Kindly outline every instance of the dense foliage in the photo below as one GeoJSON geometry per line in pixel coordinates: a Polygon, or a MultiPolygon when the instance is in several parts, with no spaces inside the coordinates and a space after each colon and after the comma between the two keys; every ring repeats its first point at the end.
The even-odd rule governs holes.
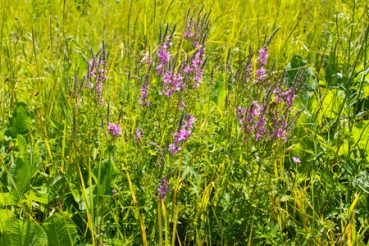
{"type": "Polygon", "coordinates": [[[0,188],[0,245],[332,245],[364,245],[369,243],[369,130],[368,126],[369,92],[368,65],[369,11],[367,1],[265,1],[175,1],[160,0],[132,1],[44,0],[6,1],[1,1],[0,53],[0,188]]]}

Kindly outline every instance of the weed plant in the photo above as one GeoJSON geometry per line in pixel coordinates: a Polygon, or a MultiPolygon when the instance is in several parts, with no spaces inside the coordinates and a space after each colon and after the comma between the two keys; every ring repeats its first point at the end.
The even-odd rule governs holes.
{"type": "Polygon", "coordinates": [[[365,245],[369,244],[368,110],[369,106],[368,53],[368,1],[298,1],[171,1],[163,0],[127,1],[45,0],[5,1],[1,3],[0,60],[0,189],[0,245],[365,245]]]}

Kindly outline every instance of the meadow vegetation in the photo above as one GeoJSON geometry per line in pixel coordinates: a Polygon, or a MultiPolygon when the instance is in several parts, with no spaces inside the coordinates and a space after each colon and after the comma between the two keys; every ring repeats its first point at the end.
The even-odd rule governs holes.
{"type": "Polygon", "coordinates": [[[2,0],[0,4],[1,17],[0,41],[0,245],[294,245],[369,245],[369,91],[368,64],[369,12],[367,0],[333,1],[315,0],[268,1],[154,0],[64,0],[10,1],[2,0]]]}

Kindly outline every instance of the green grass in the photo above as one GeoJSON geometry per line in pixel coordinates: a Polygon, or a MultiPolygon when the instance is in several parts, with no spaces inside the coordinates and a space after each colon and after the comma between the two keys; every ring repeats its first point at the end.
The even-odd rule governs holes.
{"type": "MultiPolygon", "coordinates": [[[[368,1],[264,1],[179,1],[175,0],[107,1],[68,0],[44,1],[4,1],[0,3],[1,18],[0,37],[0,161],[0,245],[369,245],[368,195],[369,191],[368,120],[369,97],[368,62],[368,1]],[[203,81],[197,90],[188,88],[169,97],[159,95],[164,80],[157,74],[159,38],[168,26],[168,36],[174,28],[171,52],[175,69],[198,52],[184,36],[186,13],[194,11],[196,16],[202,7],[201,17],[209,13],[210,22],[206,29],[205,54],[207,61],[203,68],[203,81]],[[254,100],[260,103],[273,93],[271,89],[280,84],[286,90],[299,82],[303,83],[304,90],[299,93],[287,118],[291,127],[288,141],[263,139],[259,142],[252,138],[247,141],[236,114],[237,106],[249,107],[254,100]],[[94,90],[87,90],[88,63],[104,46],[108,55],[106,67],[108,78],[104,81],[102,97],[106,103],[101,106],[94,90]],[[174,155],[169,154],[168,147],[173,141],[173,133],[182,126],[186,113],[196,117],[191,137],[181,143],[182,150],[174,155]],[[256,60],[259,51],[277,29],[268,47],[267,83],[255,83],[255,70],[261,66],[256,60]],[[255,53],[250,63],[252,80],[243,83],[240,75],[247,61],[250,49],[255,53]],[[150,107],[139,105],[140,89],[148,77],[150,107]],[[159,180],[167,178],[170,190],[165,199],[159,199],[159,180]],[[108,133],[108,122],[119,123],[123,133],[118,138],[108,133]],[[144,133],[140,142],[134,139],[137,127],[144,133]],[[185,114],[177,106],[182,100],[186,103],[185,114]],[[152,67],[144,62],[146,56],[153,58],[152,67]],[[295,163],[291,157],[299,157],[302,163],[295,163]],[[306,72],[298,81],[298,70],[306,72]]],[[[267,105],[272,111],[276,99],[272,96],[267,105]]]]}

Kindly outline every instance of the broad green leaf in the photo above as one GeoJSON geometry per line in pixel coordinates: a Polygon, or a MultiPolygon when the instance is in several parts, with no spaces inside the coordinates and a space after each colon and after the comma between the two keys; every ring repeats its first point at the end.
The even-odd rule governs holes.
{"type": "MultiPolygon", "coordinates": [[[[305,60],[299,55],[297,54],[293,56],[291,60],[287,65],[287,72],[289,80],[289,86],[293,86],[292,85],[293,80],[294,80],[299,68],[306,66],[307,64],[306,60],[305,60]]],[[[312,72],[310,68],[307,68],[304,76],[305,80],[309,77],[314,77],[314,73],[312,72]]]]}
{"type": "Polygon", "coordinates": [[[18,145],[19,149],[19,153],[22,158],[25,158],[27,153],[27,142],[23,136],[19,134],[17,136],[18,145]]]}
{"type": "MultiPolygon", "coordinates": [[[[365,120],[362,121],[358,122],[353,126],[351,133],[350,131],[350,133],[353,140],[354,145],[352,145],[352,148],[358,148],[366,151],[367,154],[369,150],[369,121],[365,120]]],[[[369,155],[367,155],[366,159],[369,161],[369,155]]]]}
{"type": "Polygon", "coordinates": [[[23,196],[24,192],[28,190],[30,186],[30,176],[31,178],[29,162],[28,164],[22,158],[18,157],[15,162],[9,169],[9,173],[11,177],[9,177],[13,187],[13,193],[21,197],[23,196]]]}
{"type": "Polygon", "coordinates": [[[25,197],[29,200],[37,202],[44,204],[49,204],[50,201],[52,201],[52,197],[47,194],[44,194],[40,192],[33,189],[30,189],[25,193],[25,197]]]}
{"type": "Polygon", "coordinates": [[[7,135],[9,135],[15,138],[15,137],[19,134],[23,135],[28,133],[32,127],[32,118],[27,108],[27,104],[23,103],[18,103],[18,104],[16,108],[13,112],[11,117],[9,119],[9,125],[7,135]]]}
{"type": "Polygon", "coordinates": [[[11,210],[5,209],[0,209],[0,232],[3,232],[3,230],[5,227],[5,225],[6,221],[10,219],[15,217],[15,215],[11,210]]]}
{"type": "Polygon", "coordinates": [[[368,171],[361,171],[355,178],[353,182],[352,182],[354,186],[358,186],[361,190],[368,194],[369,194],[369,176],[367,172],[368,171]]]}
{"type": "Polygon", "coordinates": [[[81,194],[78,187],[76,180],[76,175],[74,178],[72,172],[68,170],[68,171],[65,172],[65,177],[67,181],[69,188],[73,196],[75,201],[78,203],[81,201],[81,194]]]}
{"type": "Polygon", "coordinates": [[[104,160],[100,165],[96,165],[93,169],[93,176],[95,181],[97,185],[97,191],[98,195],[104,195],[113,188],[113,181],[115,176],[115,172],[113,163],[108,159],[109,160],[104,160]]]}
{"type": "MultiPolygon", "coordinates": [[[[331,89],[333,90],[328,90],[323,100],[322,106],[322,110],[321,115],[322,113],[325,117],[333,119],[336,115],[337,116],[341,107],[344,102],[345,95],[343,91],[341,90],[335,89],[331,89]]],[[[348,113],[346,109],[346,105],[345,105],[342,112],[344,115],[348,115],[348,113]]]]}
{"type": "Polygon", "coordinates": [[[46,232],[48,239],[48,245],[52,246],[56,246],[75,245],[78,234],[76,226],[72,220],[66,215],[62,213],[55,213],[44,222],[42,226],[46,232]]]}
{"type": "Polygon", "coordinates": [[[3,207],[11,205],[16,205],[19,198],[19,196],[11,192],[3,192],[5,193],[0,193],[0,207],[3,207]]]}
{"type": "Polygon", "coordinates": [[[4,229],[1,237],[1,241],[0,246],[30,246],[28,245],[37,246],[43,246],[48,245],[48,241],[46,233],[42,227],[32,222],[27,220],[22,220],[13,218],[8,220],[4,225],[4,229]]]}
{"type": "Polygon", "coordinates": [[[215,89],[212,95],[211,99],[220,109],[224,109],[225,104],[225,100],[228,92],[226,87],[225,84],[225,79],[222,77],[218,77],[215,84],[215,89]]]}
{"type": "Polygon", "coordinates": [[[86,202],[85,196],[82,196],[82,198],[80,202],[79,203],[79,209],[83,211],[85,211],[87,209],[87,205],[89,208],[91,204],[91,196],[96,196],[96,187],[94,184],[90,190],[90,187],[86,188],[85,192],[87,200],[86,202]]]}

